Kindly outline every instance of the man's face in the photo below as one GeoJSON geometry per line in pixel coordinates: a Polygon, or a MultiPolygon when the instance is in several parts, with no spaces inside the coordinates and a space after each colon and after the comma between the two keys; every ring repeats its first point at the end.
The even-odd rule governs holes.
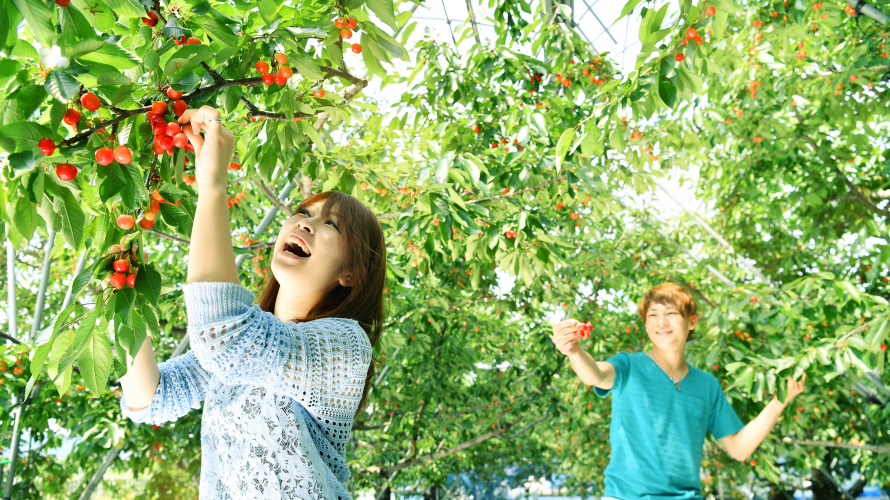
{"type": "Polygon", "coordinates": [[[338,281],[345,286],[349,284],[343,275],[340,242],[341,234],[337,225],[337,214],[333,211],[328,218],[322,216],[323,203],[319,202],[301,209],[284,223],[276,241],[270,267],[275,277],[283,287],[298,286],[307,296],[320,296],[335,286],[338,281]]]}
{"type": "Polygon", "coordinates": [[[689,334],[695,327],[697,323],[697,317],[684,318],[680,311],[672,305],[660,304],[651,304],[646,314],[646,328],[648,336],[654,345],[662,349],[673,350],[683,347],[689,334]]]}

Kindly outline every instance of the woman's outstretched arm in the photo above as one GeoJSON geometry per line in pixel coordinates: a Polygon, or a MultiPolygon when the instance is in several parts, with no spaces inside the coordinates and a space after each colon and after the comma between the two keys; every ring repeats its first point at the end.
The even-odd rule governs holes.
{"type": "Polygon", "coordinates": [[[228,282],[240,284],[232,245],[226,179],[227,168],[234,150],[234,135],[220,123],[207,120],[220,117],[220,113],[212,107],[204,106],[198,109],[187,109],[178,120],[195,150],[196,179],[198,186],[198,202],[192,230],[188,264],[187,283],[200,282],[228,282]],[[204,138],[200,134],[201,130],[205,132],[204,138]]]}

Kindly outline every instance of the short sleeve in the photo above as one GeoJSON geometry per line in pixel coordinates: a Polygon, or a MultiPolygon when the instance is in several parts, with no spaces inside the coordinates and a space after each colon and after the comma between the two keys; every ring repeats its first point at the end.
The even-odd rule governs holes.
{"type": "Polygon", "coordinates": [[[253,294],[240,285],[229,283],[192,283],[183,287],[188,315],[188,329],[192,350],[201,366],[218,377],[224,385],[256,384],[290,396],[308,408],[322,406],[332,410],[325,415],[335,418],[352,418],[361,398],[368,367],[371,361],[371,346],[366,333],[354,320],[341,318],[325,318],[301,323],[285,322],[252,304],[253,294]]]}
{"type": "Polygon", "coordinates": [[[716,386],[716,390],[712,391],[715,396],[712,402],[708,430],[713,434],[714,438],[718,440],[738,432],[745,426],[727,399],[716,378],[714,378],[712,383],[716,386]]]}
{"type": "Polygon", "coordinates": [[[212,374],[203,369],[198,362],[193,352],[189,352],[159,364],[160,378],[158,388],[149,406],[139,411],[132,411],[128,409],[125,398],[122,394],[120,404],[122,414],[137,423],[159,424],[179,419],[191,410],[200,408],[212,379],[212,374]]]}
{"type": "Polygon", "coordinates": [[[615,380],[612,389],[603,389],[598,387],[594,387],[594,391],[598,397],[604,398],[610,393],[619,394],[625,385],[630,372],[631,359],[629,354],[625,352],[620,352],[605,361],[612,364],[615,370],[615,380]]]}

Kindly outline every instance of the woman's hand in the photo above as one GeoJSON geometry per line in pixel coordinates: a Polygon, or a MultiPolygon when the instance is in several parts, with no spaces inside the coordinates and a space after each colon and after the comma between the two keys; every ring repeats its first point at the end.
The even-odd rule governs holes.
{"type": "Polygon", "coordinates": [[[200,188],[217,188],[225,190],[227,169],[234,151],[234,134],[219,122],[207,122],[211,118],[220,118],[219,111],[209,106],[203,106],[198,109],[187,109],[178,120],[195,151],[195,177],[200,188]],[[201,131],[205,132],[204,136],[199,135],[201,131]]]}

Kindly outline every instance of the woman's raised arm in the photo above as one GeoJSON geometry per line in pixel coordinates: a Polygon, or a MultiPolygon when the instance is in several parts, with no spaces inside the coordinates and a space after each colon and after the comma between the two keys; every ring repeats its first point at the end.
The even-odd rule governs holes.
{"type": "Polygon", "coordinates": [[[234,150],[234,135],[218,121],[220,113],[212,107],[204,106],[198,109],[187,109],[178,120],[195,150],[195,174],[198,187],[198,202],[192,230],[188,264],[187,283],[200,282],[228,282],[240,284],[231,239],[226,172],[234,150]],[[204,138],[200,134],[201,130],[205,132],[204,138]]]}

